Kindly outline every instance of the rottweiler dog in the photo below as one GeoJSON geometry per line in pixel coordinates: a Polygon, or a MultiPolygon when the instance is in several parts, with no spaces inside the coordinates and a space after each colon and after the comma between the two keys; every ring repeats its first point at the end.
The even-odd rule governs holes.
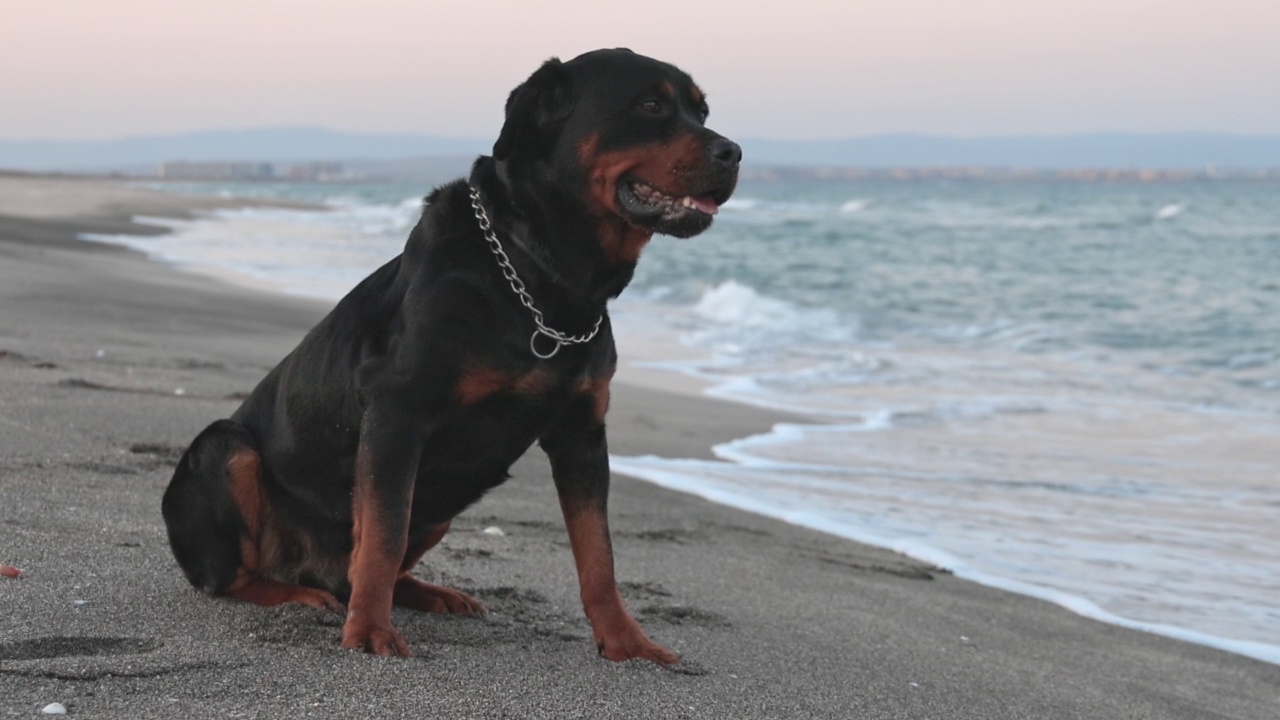
{"type": "Polygon", "coordinates": [[[704,231],[736,187],[740,146],[707,128],[707,99],[687,74],[668,64],[621,49],[593,51],[568,62],[550,59],[510,94],[492,155],[478,157],[469,175],[432,191],[402,253],[358,284],[262,381],[230,418],[215,422],[197,436],[180,461],[161,503],[171,548],[187,579],[198,589],[266,605],[293,602],[347,613],[340,644],[379,655],[408,656],[411,650],[390,622],[393,604],[436,613],[481,614],[484,606],[463,592],[422,582],[410,571],[448,531],[452,518],[509,477],[509,467],[536,442],[548,455],[580,582],[580,596],[600,654],[611,660],[639,658],[670,665],[680,657],[649,639],[624,606],[617,588],[606,511],[610,476],[604,423],[617,356],[606,306],[631,280],[637,260],[654,233],[688,237],[704,231]]]}

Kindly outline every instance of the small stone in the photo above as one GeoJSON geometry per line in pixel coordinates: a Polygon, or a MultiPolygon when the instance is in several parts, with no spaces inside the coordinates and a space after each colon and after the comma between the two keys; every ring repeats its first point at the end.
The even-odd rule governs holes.
{"type": "Polygon", "coordinates": [[[13,566],[0,564],[0,577],[11,578],[18,578],[22,574],[21,570],[13,566]]]}
{"type": "Polygon", "coordinates": [[[186,390],[183,388],[176,388],[174,391],[174,395],[178,396],[182,396],[186,394],[186,390]]]}
{"type": "Polygon", "coordinates": [[[89,601],[81,599],[77,599],[72,602],[76,606],[82,606],[87,605],[89,601]]]}
{"type": "Polygon", "coordinates": [[[55,702],[47,705],[40,711],[44,714],[50,714],[63,715],[67,714],[67,710],[65,706],[60,703],[55,702]]]}
{"type": "Polygon", "coordinates": [[[484,528],[483,533],[488,535],[500,537],[505,536],[505,532],[501,528],[497,526],[492,526],[484,528]]]}

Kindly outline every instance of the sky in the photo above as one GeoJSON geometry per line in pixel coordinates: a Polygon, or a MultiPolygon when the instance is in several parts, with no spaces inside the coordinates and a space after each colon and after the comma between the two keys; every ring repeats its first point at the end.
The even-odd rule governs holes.
{"type": "Polygon", "coordinates": [[[493,137],[500,126],[505,95],[550,56],[569,57],[599,47],[625,47],[675,64],[689,72],[710,95],[713,127],[730,136],[787,139],[841,138],[891,133],[979,136],[1097,132],[1183,132],[1280,133],[1280,0],[740,0],[736,2],[560,0],[525,2],[426,0],[0,0],[0,139],[99,139],[217,129],[307,125],[359,132],[493,137]]]}

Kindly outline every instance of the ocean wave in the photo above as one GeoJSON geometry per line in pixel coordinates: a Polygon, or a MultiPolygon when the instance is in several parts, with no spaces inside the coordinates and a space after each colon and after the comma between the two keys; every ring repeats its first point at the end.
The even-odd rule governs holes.
{"type": "Polygon", "coordinates": [[[831,325],[837,322],[835,312],[825,309],[805,309],[787,301],[762,295],[753,288],[732,279],[707,290],[693,308],[693,312],[699,317],[719,323],[758,328],[790,329],[798,325],[831,325]]]}
{"type": "MultiPolygon", "coordinates": [[[[874,456],[874,448],[893,447],[893,441],[865,446],[873,451],[862,465],[839,447],[859,446],[854,438],[895,429],[894,412],[884,409],[864,414],[860,422],[835,425],[779,424],[769,433],[715,446],[717,461],[611,456],[613,470],[720,503],[841,537],[886,548],[932,564],[979,583],[1052,602],[1088,618],[1201,644],[1280,665],[1280,642],[1235,640],[1232,633],[1246,633],[1269,612],[1264,584],[1241,590],[1215,577],[1214,562],[1233,552],[1221,542],[1234,531],[1207,526],[1182,528],[1173,538],[1160,538],[1161,527],[1139,521],[1157,511],[1149,506],[1157,496],[1159,505],[1213,507],[1217,496],[1173,487],[1157,490],[1146,483],[1113,490],[1111,482],[1064,483],[994,478],[934,472],[874,456]],[[1045,534],[1044,523],[1063,523],[1094,506],[1115,508],[1113,521],[1045,534]],[[1248,616],[1206,625],[1216,630],[1195,629],[1197,621],[1223,619],[1218,611],[1226,596],[1238,592],[1231,601],[1248,616]],[[1193,579],[1198,584],[1196,593],[1168,593],[1193,579]],[[1171,541],[1183,550],[1177,556],[1160,551],[1171,541]],[[1184,624],[1161,619],[1179,617],[1184,624]]],[[[1234,562],[1235,573],[1244,578],[1266,577],[1260,565],[1234,562]]]]}
{"type": "Polygon", "coordinates": [[[421,215],[423,199],[413,196],[394,203],[371,202],[361,197],[346,195],[338,195],[326,199],[324,203],[335,210],[331,213],[319,214],[316,219],[363,234],[380,236],[397,235],[403,240],[421,215]]]}
{"type": "Polygon", "coordinates": [[[902,217],[894,219],[905,224],[959,230],[987,229],[992,230],[1045,230],[1077,228],[1095,220],[1087,216],[1074,216],[1048,213],[1038,208],[1014,208],[962,203],[925,202],[902,213],[902,217]]]}
{"type": "MultiPolygon", "coordinates": [[[[858,323],[831,309],[807,307],[762,294],[751,287],[730,279],[705,291],[696,303],[686,310],[687,315],[679,325],[683,327],[682,342],[686,345],[707,349],[718,361],[759,367],[778,362],[790,353],[819,354],[826,348],[846,346],[858,337],[858,323]]],[[[705,368],[692,368],[695,375],[705,368]]]]}
{"type": "Polygon", "coordinates": [[[1010,320],[1001,320],[988,323],[915,329],[911,333],[937,340],[956,343],[972,347],[983,347],[1009,349],[1024,352],[1040,352],[1073,348],[1078,345],[1078,340],[1071,331],[1065,328],[1040,322],[1021,322],[1010,320]]]}

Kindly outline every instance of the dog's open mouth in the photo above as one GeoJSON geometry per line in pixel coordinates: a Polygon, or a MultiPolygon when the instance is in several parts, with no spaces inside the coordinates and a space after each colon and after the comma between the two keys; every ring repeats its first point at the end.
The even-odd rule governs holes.
{"type": "Polygon", "coordinates": [[[677,196],[664,192],[645,182],[630,177],[618,183],[617,198],[622,209],[633,223],[653,228],[657,232],[685,238],[700,232],[710,225],[713,216],[718,213],[720,204],[728,197],[718,197],[713,193],[694,194],[677,196]]]}
{"type": "Polygon", "coordinates": [[[674,197],[642,182],[633,180],[622,184],[622,192],[620,197],[626,204],[637,206],[627,208],[637,214],[654,214],[675,215],[691,209],[709,215],[718,214],[719,204],[710,195],[674,197]],[[626,203],[629,198],[634,203],[626,203]]]}

